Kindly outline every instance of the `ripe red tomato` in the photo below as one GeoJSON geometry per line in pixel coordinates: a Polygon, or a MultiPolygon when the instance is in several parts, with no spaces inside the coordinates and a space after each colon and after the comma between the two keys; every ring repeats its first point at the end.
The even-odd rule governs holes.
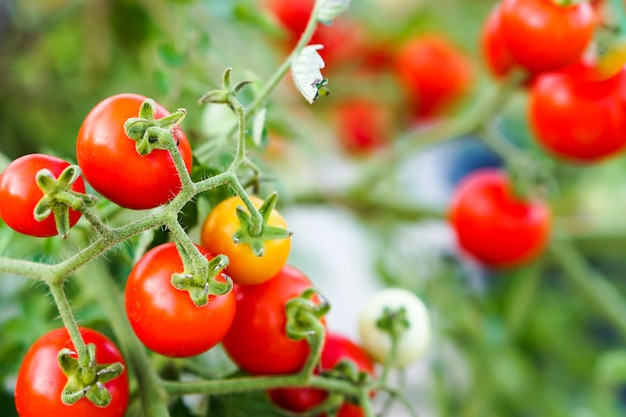
{"type": "MultiPolygon", "coordinates": [[[[137,336],[145,346],[157,353],[171,357],[188,357],[205,352],[221,341],[229,328],[235,315],[235,296],[233,291],[221,296],[211,296],[208,303],[201,307],[195,305],[187,292],[176,289],[171,283],[172,273],[183,272],[183,263],[174,243],[166,243],[150,250],[135,264],[128,278],[125,293],[125,305],[129,320],[137,336]]],[[[207,253],[203,253],[209,260],[212,256],[207,253]]]]}
{"type": "Polygon", "coordinates": [[[370,154],[386,145],[390,140],[393,128],[393,118],[392,109],[383,103],[365,98],[356,98],[339,104],[334,110],[336,122],[337,135],[340,142],[347,151],[356,155],[365,155],[370,154]]]}
{"type": "MultiPolygon", "coordinates": [[[[56,416],[87,417],[123,417],[126,411],[129,395],[129,383],[126,371],[116,378],[104,384],[113,397],[108,407],[100,408],[84,397],[71,406],[63,404],[61,400],[61,393],[68,379],[62,371],[57,361],[58,352],[64,348],[75,350],[65,327],[51,331],[44,335],[33,344],[27,353],[18,372],[15,391],[15,401],[19,417],[56,416]]],[[[96,347],[97,364],[111,364],[119,361],[125,366],[123,356],[113,342],[99,332],[85,328],[79,329],[86,344],[93,343],[96,347]]]]}
{"type": "MultiPolygon", "coordinates": [[[[58,234],[53,215],[40,222],[35,220],[33,212],[36,205],[43,196],[43,192],[36,183],[36,173],[42,169],[48,169],[55,177],[59,176],[64,169],[70,165],[68,162],[53,156],[41,154],[27,154],[11,162],[0,175],[0,217],[8,226],[17,231],[24,234],[37,237],[48,237],[58,234]]],[[[81,193],[85,193],[85,185],[81,177],[73,183],[72,189],[81,193]]],[[[70,226],[74,225],[81,217],[81,213],[70,209],[70,226]]]]}
{"type": "Polygon", "coordinates": [[[553,155],[567,160],[581,162],[592,162],[614,155],[626,147],[626,69],[622,68],[618,73],[608,79],[597,81],[589,80],[588,74],[593,73],[593,67],[584,62],[562,71],[544,74],[538,77],[532,88],[529,103],[530,121],[540,144],[553,155]]]}
{"type": "Polygon", "coordinates": [[[469,58],[448,40],[437,34],[432,34],[411,38],[398,50],[394,63],[394,71],[407,93],[409,104],[418,118],[428,118],[434,116],[443,111],[461,97],[468,90],[473,77],[473,71],[469,58]]]}
{"type": "Polygon", "coordinates": [[[310,350],[306,340],[295,341],[288,338],[285,328],[286,322],[285,306],[288,300],[298,296],[305,290],[312,287],[311,281],[302,272],[291,266],[285,265],[278,274],[268,281],[257,285],[236,285],[235,290],[237,301],[237,308],[234,320],[230,329],[223,340],[223,346],[230,357],[242,370],[251,374],[266,375],[294,373],[301,369],[306,361],[310,350]]]}
{"type": "Polygon", "coordinates": [[[499,79],[509,73],[512,68],[516,65],[515,61],[508,48],[503,38],[500,23],[501,19],[500,14],[501,4],[497,3],[491,10],[482,28],[481,37],[481,51],[490,72],[499,79]]]}
{"type": "MultiPolygon", "coordinates": [[[[359,371],[366,372],[373,376],[375,370],[373,361],[368,355],[363,348],[344,336],[334,333],[329,333],[326,337],[320,363],[319,372],[330,370],[336,366],[339,362],[346,360],[352,361],[358,367],[359,371]]],[[[304,412],[311,409],[324,401],[328,394],[322,390],[310,388],[281,388],[269,391],[270,399],[280,407],[293,412],[304,412]]],[[[344,403],[339,410],[338,417],[361,417],[364,415],[362,409],[354,404],[344,403]]]]}
{"type": "MultiPolygon", "coordinates": [[[[125,134],[124,123],[128,118],[137,117],[141,104],[147,98],[136,94],[119,94],[108,98],[97,104],[85,118],[79,131],[76,146],[77,160],[87,180],[95,190],[111,201],[123,207],[133,209],[150,209],[166,203],[180,191],[182,185],[169,152],[165,150],[155,150],[145,156],[139,155],[135,148],[135,142],[125,134]]],[[[177,127],[171,130],[189,172],[192,165],[192,150],[186,137],[181,128],[177,127]]],[[[157,104],[155,118],[161,118],[170,114],[164,108],[157,104]]]]}
{"type": "MultiPolygon", "coordinates": [[[[264,256],[256,256],[249,245],[242,243],[234,243],[232,238],[236,231],[240,229],[241,225],[236,213],[236,206],[246,207],[243,202],[238,196],[233,196],[219,203],[210,211],[203,224],[201,231],[201,243],[204,248],[215,254],[225,254],[229,259],[229,264],[226,268],[227,273],[237,284],[258,284],[268,280],[278,273],[285,264],[289,256],[291,243],[289,238],[283,239],[267,240],[264,244],[264,256]]],[[[287,225],[280,213],[274,209],[270,215],[267,225],[286,229],[287,225]]],[[[261,206],[264,201],[251,195],[251,199],[256,208],[261,206]]]]}
{"type": "Polygon", "coordinates": [[[546,204],[540,201],[524,201],[517,199],[505,173],[496,169],[482,169],[471,173],[462,180],[455,192],[449,210],[449,219],[462,249],[487,266],[504,267],[522,264],[539,255],[545,247],[549,235],[551,220],[550,210],[546,204]]]}
{"type": "Polygon", "coordinates": [[[591,41],[596,23],[596,16],[593,8],[588,2],[577,2],[566,6],[562,6],[551,0],[502,0],[500,15],[501,32],[507,47],[517,63],[534,73],[559,69],[571,64],[580,57],[591,41]]]}

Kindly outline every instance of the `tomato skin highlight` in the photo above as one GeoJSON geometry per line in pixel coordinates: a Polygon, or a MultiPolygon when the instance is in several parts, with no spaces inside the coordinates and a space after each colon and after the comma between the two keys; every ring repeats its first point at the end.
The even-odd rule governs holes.
{"type": "MultiPolygon", "coordinates": [[[[226,268],[226,272],[235,283],[249,285],[259,284],[270,279],[280,271],[287,261],[290,251],[291,243],[290,238],[270,240],[264,242],[264,256],[256,256],[248,244],[242,243],[234,243],[232,239],[233,234],[242,227],[236,213],[236,206],[246,207],[244,203],[238,196],[233,196],[219,203],[210,211],[202,225],[201,234],[201,246],[215,254],[225,254],[229,259],[229,264],[226,268]]],[[[267,225],[287,229],[287,224],[278,211],[274,209],[270,215],[267,225]]],[[[250,196],[255,207],[259,208],[263,202],[259,197],[250,196]]]]}
{"type": "Polygon", "coordinates": [[[531,91],[529,103],[529,113],[532,128],[540,145],[555,157],[573,162],[596,162],[616,154],[626,147],[626,71],[623,67],[617,74],[607,79],[598,81],[588,80],[595,67],[584,62],[561,71],[543,74],[536,80],[531,91]]]}
{"type": "MultiPolygon", "coordinates": [[[[44,415],[48,417],[124,417],[127,408],[129,396],[129,382],[126,370],[118,377],[104,384],[112,396],[111,403],[106,407],[99,407],[90,402],[87,398],[83,398],[71,406],[63,404],[61,400],[61,393],[68,379],[63,373],[57,361],[58,352],[63,348],[75,349],[65,328],[59,328],[44,335],[33,344],[24,358],[17,377],[15,392],[15,401],[19,417],[38,417],[44,415]]],[[[96,345],[96,356],[98,364],[109,364],[120,362],[126,367],[125,362],[122,355],[114,343],[101,333],[87,328],[79,328],[86,344],[92,343],[96,345]]]]}
{"type": "Polygon", "coordinates": [[[596,16],[593,8],[588,2],[581,2],[562,7],[551,0],[503,0],[501,4],[500,21],[501,32],[508,49],[516,62],[532,73],[536,73],[560,69],[573,63],[582,55],[592,39],[596,23],[596,16]]]}
{"type": "Polygon", "coordinates": [[[409,104],[414,114],[419,118],[429,118],[435,116],[445,110],[467,92],[473,79],[473,71],[469,58],[442,36],[435,34],[430,34],[411,38],[397,51],[393,66],[393,71],[406,91],[408,96],[409,104]]]}
{"type": "Polygon", "coordinates": [[[501,268],[515,266],[528,262],[539,255],[546,245],[550,234],[551,214],[548,206],[541,201],[521,201],[515,197],[508,179],[504,172],[496,169],[481,169],[471,173],[462,180],[455,191],[449,210],[449,218],[461,248],[486,266],[501,268]]]}
{"type": "MultiPolygon", "coordinates": [[[[125,295],[125,303],[127,315],[135,333],[145,346],[151,350],[168,357],[187,357],[197,355],[210,349],[221,341],[229,328],[235,315],[235,295],[233,291],[221,296],[211,296],[207,304],[201,307],[195,305],[186,291],[176,289],[171,283],[171,275],[176,272],[183,272],[183,264],[175,244],[171,242],[156,247],[147,252],[132,269],[127,281],[125,295]]],[[[210,260],[213,256],[202,250],[203,254],[210,260]]]]}
{"type": "Polygon", "coordinates": [[[223,347],[232,360],[245,372],[255,375],[270,375],[294,373],[303,368],[310,351],[308,344],[305,340],[295,341],[288,337],[285,329],[286,321],[285,306],[288,300],[298,296],[305,290],[313,286],[309,278],[297,269],[289,265],[285,265],[278,274],[269,280],[257,285],[235,285],[235,289],[237,304],[235,316],[231,327],[223,340],[223,347]]]}
{"type": "MultiPolygon", "coordinates": [[[[147,97],[136,94],[119,94],[107,98],[96,105],[85,118],[78,133],[76,148],[77,161],[89,183],[97,191],[108,199],[122,207],[139,210],[152,208],[165,204],[177,195],[182,186],[172,159],[167,150],[155,150],[145,156],[139,155],[135,148],[135,142],[127,136],[124,130],[124,124],[128,118],[137,117],[142,103],[147,97]]],[[[177,126],[171,131],[178,144],[178,148],[184,160],[187,170],[191,172],[192,162],[192,154],[191,147],[183,131],[177,126]]],[[[171,114],[157,103],[155,118],[161,118],[171,114]]]]}
{"type": "MultiPolygon", "coordinates": [[[[327,371],[333,369],[340,361],[351,360],[361,372],[365,372],[373,376],[375,375],[375,366],[373,361],[363,348],[344,336],[337,333],[329,332],[326,337],[320,361],[320,371],[327,371]]],[[[327,393],[323,390],[312,388],[280,388],[268,391],[271,400],[280,407],[286,410],[294,412],[305,412],[322,403],[327,398],[327,393]]],[[[364,414],[361,407],[345,402],[338,410],[338,417],[362,417],[364,414]]]]}
{"type": "MultiPolygon", "coordinates": [[[[36,173],[42,169],[48,169],[57,178],[70,163],[53,156],[42,154],[28,154],[16,159],[10,163],[0,175],[0,218],[11,228],[23,234],[36,237],[50,237],[58,234],[54,218],[52,215],[40,222],[35,219],[33,213],[35,207],[44,194],[37,184],[36,179],[36,173]]],[[[72,186],[72,190],[85,194],[85,185],[82,178],[78,178],[72,186]]],[[[70,227],[76,224],[81,216],[80,212],[70,209],[70,227]]]]}

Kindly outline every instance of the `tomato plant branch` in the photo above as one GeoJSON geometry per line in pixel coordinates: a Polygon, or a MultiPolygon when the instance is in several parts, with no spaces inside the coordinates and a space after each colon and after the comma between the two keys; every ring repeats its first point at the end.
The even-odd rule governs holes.
{"type": "Polygon", "coordinates": [[[591,268],[577,250],[569,243],[563,240],[552,244],[549,249],[550,254],[566,274],[572,287],[598,312],[614,325],[621,335],[626,339],[626,300],[608,280],[597,271],[591,268]]]}
{"type": "Polygon", "coordinates": [[[81,212],[83,216],[87,219],[94,229],[99,236],[109,236],[110,238],[112,232],[110,228],[97,216],[91,208],[85,207],[81,212]]]}
{"type": "Polygon", "coordinates": [[[41,263],[32,261],[17,259],[6,257],[0,257],[0,273],[11,274],[42,281],[45,281],[49,268],[45,265],[41,263]]]}
{"type": "Polygon", "coordinates": [[[48,282],[49,290],[54,300],[64,325],[67,330],[76,351],[78,355],[78,359],[80,366],[86,368],[89,364],[90,357],[87,347],[81,334],[77,323],[72,312],[68,299],[63,289],[63,282],[59,280],[48,282]]]}
{"type": "Polygon", "coordinates": [[[193,394],[222,395],[251,391],[264,391],[277,388],[290,387],[308,387],[317,388],[332,392],[339,392],[348,396],[359,397],[361,388],[354,385],[350,382],[330,377],[314,375],[310,377],[298,373],[298,374],[274,376],[256,376],[214,380],[190,381],[161,381],[161,385],[170,395],[179,396],[193,394]]]}

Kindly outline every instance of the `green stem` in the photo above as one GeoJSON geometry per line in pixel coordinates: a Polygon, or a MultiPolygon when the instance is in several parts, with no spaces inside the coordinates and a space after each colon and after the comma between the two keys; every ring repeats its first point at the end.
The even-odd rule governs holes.
{"type": "Polygon", "coordinates": [[[182,185],[182,189],[192,190],[194,185],[186,166],[186,165],[171,132],[167,141],[167,149],[171,156],[173,161],[182,185]]]}
{"type": "Polygon", "coordinates": [[[245,159],[246,155],[246,146],[245,130],[246,120],[245,113],[243,107],[236,98],[233,97],[229,102],[230,105],[234,112],[237,116],[238,120],[237,127],[238,125],[237,149],[235,158],[231,164],[228,170],[234,172],[242,163],[245,159]]]}
{"type": "Polygon", "coordinates": [[[551,245],[549,252],[569,278],[569,282],[578,293],[584,299],[599,313],[612,323],[622,336],[626,339],[626,300],[612,284],[603,276],[597,271],[591,268],[580,254],[572,245],[565,241],[559,241],[551,245]]]}
{"type": "Polygon", "coordinates": [[[51,276],[51,266],[31,261],[16,259],[5,257],[0,257],[0,273],[11,274],[42,281],[46,281],[48,276],[51,276]]]}
{"type": "Polygon", "coordinates": [[[246,109],[245,116],[248,117],[255,113],[264,103],[283,77],[287,74],[291,66],[293,59],[298,56],[300,52],[310,41],[316,29],[318,23],[316,17],[316,11],[320,1],[316,1],[314,9],[300,38],[290,54],[267,82],[262,90],[255,98],[246,109]]]}
{"type": "Polygon", "coordinates": [[[184,253],[180,253],[183,260],[192,263],[189,265],[184,265],[185,271],[194,273],[194,276],[201,275],[197,278],[204,278],[208,273],[208,261],[199,251],[178,221],[176,216],[172,216],[167,220],[166,225],[174,240],[184,253]],[[196,273],[200,271],[200,275],[196,273]]]}
{"type": "Polygon", "coordinates": [[[230,185],[238,196],[244,203],[247,209],[250,214],[250,227],[251,225],[250,234],[256,236],[260,235],[262,231],[263,222],[263,218],[256,207],[251,200],[248,194],[239,180],[236,176],[233,176],[230,185]]]}
{"type": "Polygon", "coordinates": [[[229,379],[208,380],[184,382],[165,381],[161,381],[161,385],[170,395],[179,396],[193,394],[200,394],[223,395],[251,391],[264,391],[277,388],[288,387],[309,387],[322,389],[327,391],[338,392],[348,396],[358,397],[361,390],[349,382],[327,377],[314,375],[310,377],[299,373],[294,375],[241,377],[229,379]]]}
{"type": "Polygon", "coordinates": [[[95,230],[100,236],[109,236],[110,238],[112,232],[110,228],[97,216],[91,208],[86,207],[81,211],[82,215],[86,218],[95,230]]]}
{"type": "Polygon", "coordinates": [[[51,280],[48,286],[55,302],[64,325],[68,332],[78,356],[78,361],[81,367],[88,368],[90,359],[88,350],[72,312],[69,302],[65,293],[63,290],[63,283],[58,281],[54,282],[51,280]]]}
{"type": "Polygon", "coordinates": [[[160,385],[160,379],[151,365],[145,349],[136,337],[124,312],[124,307],[121,302],[122,297],[116,283],[105,269],[98,267],[86,272],[96,292],[103,295],[99,300],[106,313],[112,328],[120,344],[125,356],[132,366],[132,370],[137,378],[140,398],[145,417],[169,417],[165,399],[167,395],[160,385]]]}
{"type": "Polygon", "coordinates": [[[320,362],[325,339],[326,329],[324,325],[319,320],[314,320],[310,323],[314,325],[314,331],[312,336],[307,340],[310,347],[310,353],[305,364],[300,372],[303,376],[312,377],[316,367],[320,362]]]}
{"type": "Polygon", "coordinates": [[[376,415],[373,409],[373,405],[371,400],[369,391],[362,386],[359,393],[359,404],[363,412],[364,417],[375,417],[376,415]]]}

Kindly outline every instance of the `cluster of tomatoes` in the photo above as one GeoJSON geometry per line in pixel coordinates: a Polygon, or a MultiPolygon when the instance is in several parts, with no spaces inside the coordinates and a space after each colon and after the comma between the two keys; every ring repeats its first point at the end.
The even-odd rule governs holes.
{"type": "MultiPolygon", "coordinates": [[[[303,368],[311,353],[307,339],[295,340],[287,334],[287,302],[314,288],[311,280],[299,270],[287,264],[290,247],[289,238],[264,241],[261,254],[233,238],[243,226],[240,210],[246,206],[240,197],[232,196],[215,205],[202,223],[199,252],[210,261],[217,254],[228,256],[229,262],[216,279],[223,283],[232,280],[234,289],[222,295],[211,295],[204,305],[198,306],[187,293],[173,286],[172,276],[187,270],[179,246],[173,242],[158,245],[145,253],[132,268],[125,286],[125,306],[128,319],[138,339],[153,352],[172,358],[190,357],[207,351],[220,343],[235,364],[249,375],[277,375],[297,373],[303,368]]],[[[78,165],[90,185],[100,194],[121,207],[132,209],[150,209],[166,204],[180,192],[182,184],[169,151],[157,149],[146,155],[138,153],[124,126],[127,120],[136,117],[147,98],[133,94],[122,94],[107,98],[95,106],[85,118],[79,132],[76,147],[78,165]]],[[[41,237],[57,235],[57,220],[52,211],[69,210],[69,228],[79,220],[84,206],[70,204],[71,198],[85,195],[85,184],[80,174],[74,173],[69,181],[62,178],[70,163],[48,155],[30,154],[13,161],[0,176],[0,216],[7,225],[24,234],[41,237]],[[51,212],[43,222],[34,218],[35,207],[46,199],[50,200],[51,212]],[[47,169],[47,178],[59,186],[50,195],[37,178],[47,169]]],[[[129,378],[126,372],[104,384],[113,399],[104,409],[83,398],[68,406],[60,400],[68,378],[57,362],[59,351],[69,349],[71,357],[79,359],[67,329],[60,328],[41,337],[28,351],[18,374],[15,399],[19,414],[24,417],[36,415],[42,410],[60,414],[71,412],[73,416],[123,416],[129,400],[129,378]]],[[[429,339],[428,314],[426,308],[413,294],[399,290],[395,292],[382,292],[365,311],[360,324],[365,348],[341,335],[322,331],[323,347],[317,373],[325,373],[346,360],[352,362],[360,373],[374,377],[374,359],[383,364],[391,353],[391,347],[377,321],[388,306],[404,306],[404,319],[410,324],[397,348],[396,368],[406,366],[423,355],[429,339]]],[[[324,390],[285,387],[271,390],[268,395],[276,405],[290,411],[306,411],[321,404],[329,394],[324,390]]],[[[79,328],[85,344],[95,344],[97,364],[125,363],[123,356],[113,342],[103,335],[89,328],[79,328]]],[[[169,130],[188,171],[191,167],[191,148],[183,131],[176,125],[169,130]]],[[[287,225],[282,216],[272,206],[270,214],[264,216],[263,227],[286,229],[287,225]]],[[[362,416],[361,407],[347,400],[339,406],[339,416],[362,416]]],[[[166,120],[170,113],[154,102],[155,120],[166,120]]],[[[250,195],[251,203],[259,209],[265,203],[259,198],[250,195]]],[[[320,325],[326,328],[325,319],[319,318],[320,325]]],[[[316,304],[322,303],[316,294],[313,299],[316,304]]]]}
{"type": "MultiPolygon", "coordinates": [[[[569,163],[594,163],[618,154],[626,145],[626,73],[623,53],[618,45],[600,45],[593,39],[601,21],[598,4],[578,2],[563,6],[550,1],[538,0],[503,0],[493,8],[483,27],[481,42],[483,55],[489,69],[496,78],[503,78],[515,70],[525,72],[527,76],[524,86],[528,93],[528,121],[538,145],[553,157],[569,163]],[[607,53],[598,53],[599,48],[607,48],[607,53]]],[[[471,173],[461,183],[453,196],[449,216],[461,248],[487,266],[502,267],[522,264],[531,260],[542,252],[548,240],[551,226],[550,208],[545,201],[517,194],[509,176],[498,170],[489,169],[471,173]]]]}

